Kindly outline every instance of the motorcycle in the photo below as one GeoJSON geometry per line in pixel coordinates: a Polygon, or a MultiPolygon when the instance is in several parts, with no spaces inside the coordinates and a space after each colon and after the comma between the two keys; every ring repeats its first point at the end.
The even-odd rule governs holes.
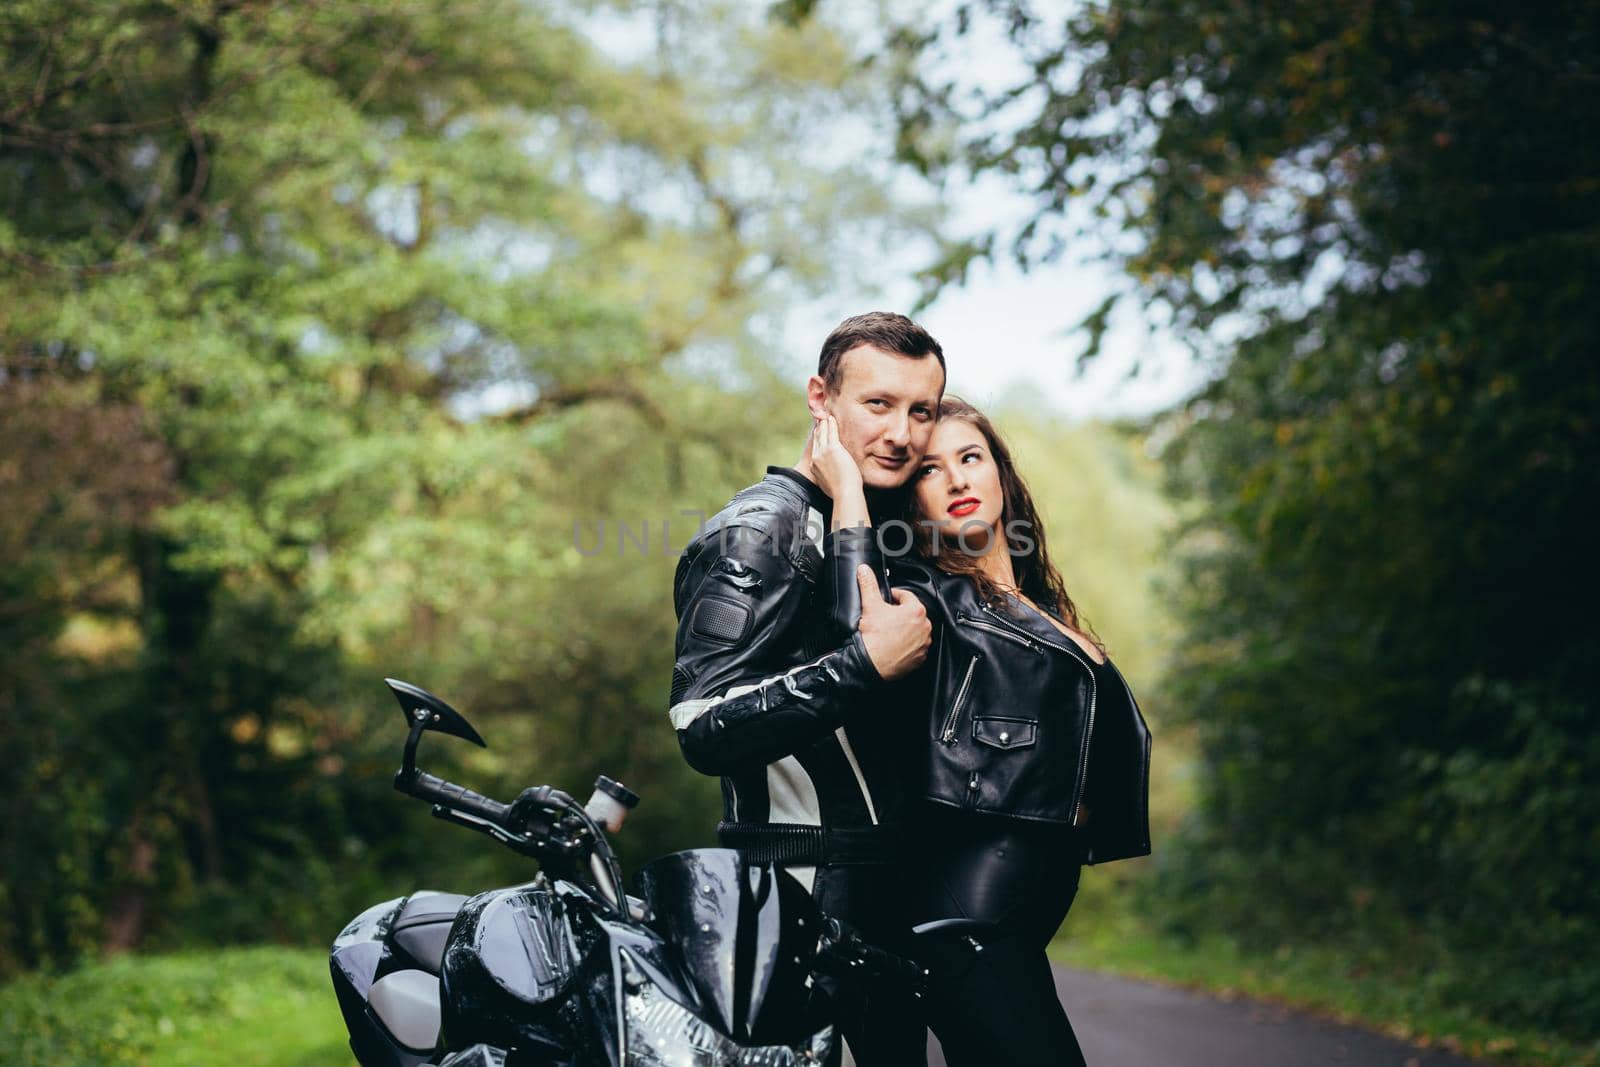
{"type": "Polygon", "coordinates": [[[747,864],[733,849],[695,849],[662,856],[638,870],[634,896],[625,892],[619,863],[608,841],[640,798],[604,775],[586,804],[548,785],[529,787],[508,805],[417,769],[416,754],[423,733],[438,732],[486,746],[465,717],[436,696],[401,680],[386,679],[410,726],[394,788],[431,804],[434,817],[480,832],[540,864],[532,881],[470,896],[422,891],[374,905],[353,919],[333,942],[329,968],[354,1055],[362,1067],[592,1067],[799,1067],[831,1061],[836,1041],[834,1020],[846,1000],[885,979],[918,985],[926,977],[914,963],[870,945],[839,921],[822,915],[801,883],[774,865],[747,864]]]}

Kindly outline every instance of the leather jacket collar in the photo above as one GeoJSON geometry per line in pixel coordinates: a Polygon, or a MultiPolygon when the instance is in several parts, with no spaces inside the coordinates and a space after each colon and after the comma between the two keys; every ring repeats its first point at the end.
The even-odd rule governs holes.
{"type": "Polygon", "coordinates": [[[821,488],[794,468],[769,464],[766,468],[766,474],[770,476],[776,475],[793,483],[805,493],[809,504],[820,512],[825,520],[831,519],[832,500],[821,488]]]}

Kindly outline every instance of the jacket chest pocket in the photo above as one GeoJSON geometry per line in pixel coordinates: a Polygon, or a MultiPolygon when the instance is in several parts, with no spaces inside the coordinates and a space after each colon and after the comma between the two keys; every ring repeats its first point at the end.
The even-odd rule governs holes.
{"type": "Polygon", "coordinates": [[[994,717],[979,717],[973,719],[972,736],[976,742],[998,749],[1007,750],[1032,747],[1036,743],[1038,722],[1034,720],[994,717]]]}

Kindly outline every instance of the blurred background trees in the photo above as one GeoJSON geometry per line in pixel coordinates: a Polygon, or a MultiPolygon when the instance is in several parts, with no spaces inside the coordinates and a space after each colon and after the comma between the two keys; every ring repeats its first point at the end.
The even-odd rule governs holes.
{"type": "Polygon", "coordinates": [[[398,736],[380,677],[395,674],[433,688],[477,717],[494,746],[473,771],[508,791],[533,776],[570,785],[606,768],[649,795],[639,836],[659,849],[701,840],[714,819],[715,787],[683,767],[661,713],[671,649],[670,570],[697,521],[682,509],[714,509],[800,433],[765,346],[768,318],[825,286],[851,283],[863,246],[925,231],[933,217],[888,195],[886,159],[829,151],[828,137],[875,119],[881,97],[839,33],[818,21],[778,21],[740,4],[664,4],[643,24],[624,10],[502,0],[438,3],[96,3],[12,3],[0,17],[0,487],[0,656],[0,745],[8,757],[0,928],[0,971],[67,961],[85,949],[246,937],[325,937],[329,921],[398,882],[443,881],[449,858],[404,831],[418,820],[385,790],[398,736]],[[573,24],[611,20],[633,56],[602,53],[573,24]]]}
{"type": "MultiPolygon", "coordinates": [[[[1201,751],[1200,807],[1180,841],[1157,848],[1164,877],[1156,907],[1179,930],[1231,929],[1270,945],[1325,938],[1410,952],[1411,980],[1440,975],[1489,1012],[1591,1034],[1600,1009],[1600,752],[1592,682],[1600,651],[1594,610],[1600,321],[1591,306],[1600,278],[1600,18],[1593,4],[1504,5],[1110,2],[1073,7],[1000,1],[961,4],[950,21],[900,37],[937,73],[981,31],[1004,34],[1018,58],[1014,87],[974,95],[937,76],[902,98],[902,154],[932,172],[1007,174],[1033,192],[1037,211],[1013,240],[966,246],[1038,264],[1095,245],[1126,269],[1126,298],[1183,333],[1212,370],[1212,383],[1177,412],[1167,463],[1172,489],[1199,511],[1178,542],[1183,640],[1169,680],[1171,711],[1194,724],[1201,751]]],[[[958,277],[966,260],[955,254],[942,269],[958,277]]]]}
{"type": "MultiPolygon", "coordinates": [[[[465,835],[431,833],[389,790],[399,721],[378,679],[396,674],[440,692],[484,728],[489,752],[430,751],[493,792],[614,772],[647,796],[623,845],[634,859],[709,840],[716,786],[682,765],[663,716],[671,649],[670,571],[698,516],[799,446],[806,425],[774,342],[786,314],[818,295],[860,291],[920,243],[944,242],[925,279],[931,297],[985,256],[1034,266],[1099,255],[1119,268],[1125,304],[1189,342],[1210,384],[1144,429],[1164,453],[1168,500],[1155,498],[1136,449],[1064,433],[1021,403],[1004,415],[1053,527],[1114,510],[1117,522],[1076,533],[1066,577],[1113,648],[1143,663],[1158,733],[1158,816],[1166,826],[1140,904],[1180,937],[1222,930],[1262,946],[1334,943],[1495,1017],[1592,1037],[1600,1009],[1600,743],[1589,680],[1600,657],[1593,612],[1600,265],[1600,17],[1592,5],[968,1],[947,5],[519,0],[151,3],[17,0],[0,11],[0,741],[12,771],[0,809],[0,973],[68,963],[90,949],[263,939],[323,941],[333,917],[417,883],[468,890],[521,872],[465,835]],[[1025,190],[1034,208],[1017,232],[967,233],[943,216],[938,195],[980,180],[1025,190]],[[1164,604],[1142,582],[1164,562],[1142,535],[1181,516],[1164,604]],[[971,83],[973,51],[1000,46],[1015,59],[1006,85],[971,83]],[[1199,774],[1183,779],[1185,737],[1198,747],[1199,774]]],[[[1115,301],[1084,322],[1092,357],[1115,301]]]]}

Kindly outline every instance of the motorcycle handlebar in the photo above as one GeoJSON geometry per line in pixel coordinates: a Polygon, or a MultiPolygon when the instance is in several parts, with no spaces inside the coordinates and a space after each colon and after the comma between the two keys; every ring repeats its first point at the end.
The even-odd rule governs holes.
{"type": "Polygon", "coordinates": [[[922,992],[925,984],[925,972],[916,962],[888,951],[864,944],[859,951],[864,964],[870,975],[902,983],[916,992],[922,992]]]}
{"type": "MultiPolygon", "coordinates": [[[[626,921],[630,916],[621,887],[621,873],[616,858],[594,818],[568,794],[548,785],[526,788],[514,803],[509,805],[412,767],[403,767],[393,782],[397,790],[434,804],[435,815],[487,833],[519,852],[537,858],[542,864],[553,859],[575,862],[592,876],[596,889],[615,912],[626,921]]],[[[616,788],[637,803],[637,798],[618,784],[616,788]]]]}
{"type": "Polygon", "coordinates": [[[845,978],[854,977],[872,982],[886,980],[902,984],[918,996],[926,990],[926,972],[917,962],[867,942],[851,926],[829,915],[825,920],[823,936],[817,959],[821,971],[845,978]]]}
{"type": "Polygon", "coordinates": [[[512,807],[461,786],[420,771],[411,778],[405,791],[421,799],[445,806],[456,811],[503,826],[512,807]]]}

